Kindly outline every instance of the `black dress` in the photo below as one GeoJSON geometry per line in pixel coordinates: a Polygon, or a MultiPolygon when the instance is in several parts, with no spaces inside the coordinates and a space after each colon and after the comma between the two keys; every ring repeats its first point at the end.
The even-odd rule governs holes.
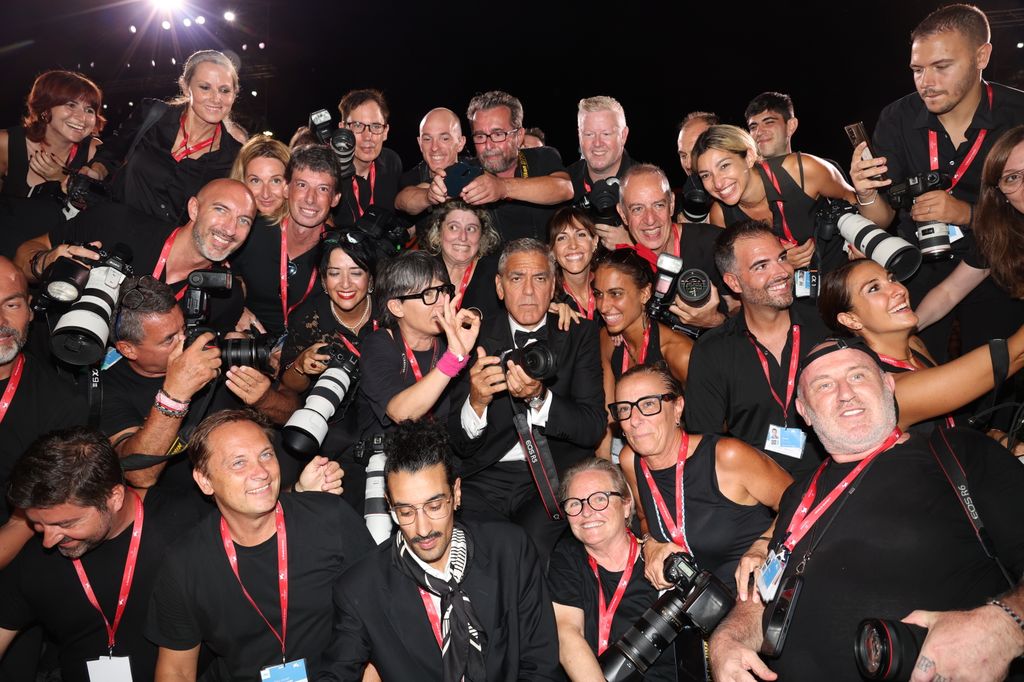
{"type": "MultiPolygon", "coordinates": [[[[27,141],[24,127],[19,125],[7,129],[8,137],[8,166],[7,173],[3,180],[3,185],[0,189],[0,196],[15,197],[29,197],[30,188],[27,182],[27,177],[29,171],[27,141]]],[[[76,171],[82,167],[88,159],[93,137],[89,136],[83,140],[78,145],[74,155],[66,165],[71,170],[76,171]]]]}

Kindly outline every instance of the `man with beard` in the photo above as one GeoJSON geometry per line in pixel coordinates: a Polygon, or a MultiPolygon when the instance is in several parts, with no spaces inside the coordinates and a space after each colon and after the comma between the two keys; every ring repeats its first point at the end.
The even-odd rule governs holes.
{"type": "Polygon", "coordinates": [[[687,430],[696,433],[724,432],[764,451],[796,478],[814,469],[822,459],[820,445],[802,429],[792,404],[800,356],[829,335],[819,316],[807,316],[793,306],[793,269],[786,259],[786,251],[767,223],[745,220],[722,231],[715,245],[715,261],[725,283],[742,301],[742,313],[729,318],[725,323],[701,336],[691,352],[686,394],[685,421],[687,430]]]}
{"type": "Polygon", "coordinates": [[[441,425],[406,421],[390,432],[386,450],[390,453],[384,471],[387,497],[398,531],[337,582],[334,589],[335,625],[331,643],[324,657],[324,671],[312,678],[318,682],[361,681],[368,662],[386,680],[487,680],[504,682],[563,679],[558,662],[558,641],[552,606],[535,548],[520,528],[500,522],[464,523],[455,520],[461,499],[460,483],[448,450],[445,431],[441,425]]]}
{"type": "MultiPolygon", "coordinates": [[[[931,222],[949,226],[953,259],[925,262],[914,276],[905,282],[915,308],[925,295],[952,272],[962,258],[977,262],[970,225],[981,184],[983,163],[996,140],[1008,129],[1024,122],[1024,92],[983,80],[982,74],[991,57],[990,28],[985,14],[975,6],[959,4],[942,7],[926,17],[911,33],[910,67],[917,91],[888,105],[879,116],[869,151],[875,158],[863,159],[864,145],[855,148],[850,170],[861,214],[885,229],[895,221],[900,235],[916,244],[917,226],[931,222]],[[910,211],[895,211],[880,193],[912,176],[935,170],[948,176],[952,184],[948,190],[936,189],[917,196],[910,211]]],[[[994,338],[1007,338],[1024,320],[1024,301],[1014,299],[987,277],[965,297],[952,313],[921,332],[922,339],[940,364],[945,361],[953,318],[958,318],[964,353],[994,338]]]]}
{"type": "MultiPolygon", "coordinates": [[[[917,659],[903,662],[904,675],[885,679],[994,681],[1005,679],[1010,661],[1024,652],[1024,585],[1018,583],[1005,593],[1009,581],[988,551],[992,547],[1010,575],[1019,576],[1024,565],[1024,532],[1019,522],[1024,510],[1020,490],[1024,483],[1024,471],[1007,451],[977,431],[956,429],[937,431],[929,438],[901,432],[897,425],[893,378],[880,368],[870,351],[842,340],[830,340],[812,349],[804,361],[795,408],[813,428],[830,456],[813,476],[798,478],[782,497],[771,545],[781,587],[766,608],[762,599],[740,601],[716,630],[709,644],[716,681],[741,682],[782,679],[861,680],[852,645],[862,619],[880,618],[929,628],[917,659]],[[765,628],[778,604],[790,602],[788,633],[780,650],[767,666],[757,655],[765,628]],[[992,541],[984,548],[969,515],[979,514],[992,541]],[[789,597],[793,579],[801,582],[795,596],[789,597]]],[[[900,666],[897,656],[882,665],[900,666]]]]}
{"type": "MultiPolygon", "coordinates": [[[[187,208],[189,220],[185,225],[175,226],[143,214],[125,205],[111,202],[96,205],[50,232],[23,243],[18,249],[15,262],[31,281],[38,281],[49,266],[63,255],[87,261],[99,257],[93,246],[112,251],[120,244],[126,246],[132,254],[131,264],[136,274],[152,276],[169,284],[180,302],[184,296],[189,274],[195,270],[218,268],[247,238],[256,213],[256,202],[243,183],[229,179],[219,179],[210,182],[189,200],[187,208]]],[[[244,296],[240,286],[234,286],[230,291],[210,294],[211,315],[207,326],[222,332],[233,330],[242,313],[244,296]]]]}
{"type": "Polygon", "coordinates": [[[484,206],[492,210],[496,226],[504,241],[508,242],[523,237],[532,237],[546,242],[548,221],[556,205],[573,199],[572,184],[557,152],[549,147],[523,149],[523,107],[518,99],[503,91],[490,91],[472,98],[467,111],[478,162],[485,172],[467,184],[459,196],[472,206],[484,206]]]}

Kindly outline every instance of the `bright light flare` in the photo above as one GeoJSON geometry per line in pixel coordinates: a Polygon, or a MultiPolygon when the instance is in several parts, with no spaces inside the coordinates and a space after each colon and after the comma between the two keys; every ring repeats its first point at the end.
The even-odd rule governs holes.
{"type": "Polygon", "coordinates": [[[163,20],[161,23],[161,27],[165,30],[170,30],[171,26],[171,24],[169,20],[163,20]]]}
{"type": "Polygon", "coordinates": [[[204,25],[206,20],[204,16],[200,15],[195,18],[195,23],[198,25],[204,25]]]}
{"type": "Polygon", "coordinates": [[[224,12],[223,17],[226,21],[231,22],[235,21],[236,17],[236,12],[229,10],[224,12]]]}
{"type": "Polygon", "coordinates": [[[152,0],[153,5],[157,11],[169,13],[181,8],[182,4],[182,0],[152,0]]]}

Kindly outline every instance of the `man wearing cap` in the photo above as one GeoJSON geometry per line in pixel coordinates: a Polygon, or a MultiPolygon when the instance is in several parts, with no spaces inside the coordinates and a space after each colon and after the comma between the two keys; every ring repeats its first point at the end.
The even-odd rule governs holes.
{"type": "Polygon", "coordinates": [[[1024,532],[1019,523],[1024,507],[1018,491],[1024,483],[1024,472],[1007,451],[975,431],[953,429],[937,432],[929,439],[899,431],[892,376],[883,372],[869,352],[841,340],[829,340],[812,348],[803,362],[795,408],[813,429],[830,457],[812,474],[796,481],[783,496],[768,558],[758,575],[759,595],[739,602],[711,639],[711,657],[717,680],[796,679],[860,680],[853,645],[863,618],[880,618],[929,628],[917,662],[905,662],[913,680],[1002,680],[1012,659],[1024,652],[1024,586],[1018,583],[1005,592],[1024,565],[1024,532]],[[992,553],[1002,561],[1002,567],[986,554],[967,511],[976,511],[992,539],[992,553]],[[771,636],[789,604],[788,634],[780,645],[771,636]],[[777,651],[768,664],[757,655],[774,647],[777,651]]]}

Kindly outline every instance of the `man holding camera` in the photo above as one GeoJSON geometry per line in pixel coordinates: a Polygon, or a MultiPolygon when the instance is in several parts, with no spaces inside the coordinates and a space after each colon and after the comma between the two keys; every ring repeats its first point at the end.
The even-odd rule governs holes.
{"type": "Polygon", "coordinates": [[[383,93],[375,89],[359,89],[350,91],[343,96],[338,105],[340,117],[339,127],[351,130],[355,137],[353,164],[355,172],[350,181],[338,187],[343,197],[334,212],[334,224],[339,227],[352,227],[371,205],[388,211],[394,209],[399,179],[402,174],[402,161],[396,152],[383,146],[388,137],[389,125],[389,107],[383,93]]]}
{"type": "MultiPolygon", "coordinates": [[[[504,91],[490,91],[474,97],[468,105],[467,117],[471,123],[472,138],[482,173],[468,182],[457,195],[471,205],[490,208],[494,216],[496,228],[506,243],[524,236],[547,241],[547,223],[555,206],[573,198],[572,184],[556,150],[549,147],[523,149],[523,107],[518,99],[504,91]]],[[[430,191],[438,203],[452,195],[446,183],[454,182],[436,174],[430,191]]]]}
{"type": "Polygon", "coordinates": [[[322,674],[314,677],[317,682],[357,682],[363,678],[365,665],[370,662],[383,680],[485,680],[511,682],[518,680],[559,680],[557,635],[552,608],[537,552],[522,530],[505,523],[479,523],[455,518],[461,499],[460,486],[442,425],[405,421],[389,433],[386,448],[389,454],[384,473],[387,497],[398,531],[337,582],[334,589],[335,627],[322,674]]]}
{"type": "MultiPolygon", "coordinates": [[[[187,203],[189,221],[178,228],[117,203],[97,204],[48,233],[25,242],[19,247],[15,261],[32,283],[43,279],[49,267],[64,256],[87,263],[98,258],[95,248],[111,250],[122,244],[130,250],[132,267],[137,275],[149,275],[171,285],[179,301],[185,296],[189,274],[196,270],[218,268],[247,238],[256,213],[255,200],[241,181],[219,179],[210,182],[187,203]]],[[[233,287],[229,291],[211,297],[211,310],[207,326],[222,332],[233,330],[242,313],[244,302],[241,287],[233,287]]]]}
{"type": "MultiPolygon", "coordinates": [[[[629,132],[623,108],[616,99],[606,96],[595,96],[579,100],[577,115],[579,142],[582,157],[567,168],[572,182],[575,202],[590,194],[596,183],[607,180],[613,180],[618,195],[618,181],[633,163],[624,146],[629,132]]],[[[630,238],[625,226],[597,223],[596,228],[603,244],[610,249],[621,243],[630,243],[630,238]]]]}
{"type": "Polygon", "coordinates": [[[166,558],[153,590],[145,630],[146,637],[160,647],[156,667],[156,680],[195,680],[202,643],[218,655],[211,665],[216,679],[305,679],[305,666],[314,669],[330,640],[332,615],[331,591],[341,574],[374,546],[361,520],[338,495],[340,488],[335,469],[333,484],[328,481],[326,458],[313,460],[319,474],[316,481],[299,481],[317,492],[283,493],[280,466],[271,442],[273,431],[261,414],[250,409],[220,411],[206,418],[196,429],[188,447],[195,480],[204,495],[211,496],[216,508],[186,535],[166,558]]]}
{"type": "Polygon", "coordinates": [[[913,680],[1003,680],[1011,660],[1024,652],[1024,585],[1017,582],[1024,564],[1024,533],[1019,522],[1024,510],[1019,492],[1024,483],[1024,471],[1008,452],[977,431],[954,429],[934,432],[930,438],[902,433],[898,427],[893,381],[866,347],[832,339],[813,348],[804,360],[795,407],[814,430],[831,457],[813,474],[799,478],[783,495],[767,562],[758,575],[759,594],[739,601],[711,638],[711,661],[718,680],[741,681],[787,679],[860,680],[857,657],[866,669],[901,669],[913,680]],[[895,623],[875,626],[875,635],[892,636],[894,653],[872,647],[859,623],[866,618],[886,619],[895,623]],[[900,642],[914,637],[898,620],[929,629],[919,652],[901,660],[900,642]],[[977,528],[983,523],[991,540],[983,547],[977,528]],[[758,650],[774,659],[767,665],[756,655],[758,650]]]}
{"type": "MultiPolygon", "coordinates": [[[[1024,121],[1024,92],[982,80],[983,69],[988,65],[992,49],[988,20],[979,8],[964,4],[946,6],[931,13],[912,32],[910,65],[917,91],[890,104],[880,114],[870,146],[857,145],[850,170],[861,214],[885,229],[897,217],[899,234],[913,243],[918,243],[918,228],[929,229],[927,222],[948,226],[952,260],[925,263],[907,284],[915,307],[929,290],[942,281],[971,249],[973,206],[977,202],[983,164],[991,147],[1004,131],[1024,121]],[[910,210],[895,211],[887,200],[886,189],[932,171],[943,173],[952,184],[916,195],[910,210]]],[[[987,278],[956,307],[964,352],[995,338],[1005,338],[1024,320],[1024,302],[1014,300],[987,278]]],[[[922,332],[922,337],[939,362],[944,361],[953,316],[948,316],[922,332]]]]}
{"type": "Polygon", "coordinates": [[[453,448],[460,460],[464,514],[466,519],[511,521],[524,527],[545,560],[566,524],[554,497],[559,473],[581,459],[593,455],[607,424],[596,325],[585,318],[565,331],[559,329],[557,316],[547,313],[554,291],[556,264],[548,246],[534,239],[520,239],[506,245],[499,260],[496,287],[508,314],[490,322],[481,333],[474,363],[455,389],[449,423],[453,448]],[[515,359],[508,359],[504,353],[511,350],[515,359]]]}

